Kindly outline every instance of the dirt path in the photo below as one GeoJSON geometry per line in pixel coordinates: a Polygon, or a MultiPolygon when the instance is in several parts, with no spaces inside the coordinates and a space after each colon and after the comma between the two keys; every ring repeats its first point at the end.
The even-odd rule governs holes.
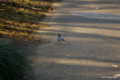
{"type": "Polygon", "coordinates": [[[37,51],[36,49],[37,56],[36,54],[34,62],[35,72],[35,80],[109,80],[107,79],[111,78],[114,80],[119,80],[119,78],[113,77],[115,74],[119,74],[120,72],[120,68],[116,68],[111,65],[116,65],[120,66],[120,22],[119,17],[120,11],[119,9],[120,5],[120,1],[118,0],[67,0],[63,0],[59,5],[54,12],[54,16],[53,17],[49,22],[49,23],[45,20],[44,23],[48,23],[49,24],[51,26],[46,29],[40,29],[42,30],[37,33],[43,35],[42,37],[48,38],[50,37],[52,39],[52,43],[48,43],[44,44],[42,43],[38,44],[37,51]],[[63,41],[61,45],[57,45],[55,37],[57,33],[60,33],[64,39],[70,42],[71,44],[64,42],[63,41]],[[100,15],[105,15],[109,15],[109,17],[105,16],[104,17],[106,18],[101,18],[100,15]],[[79,15],[82,14],[81,12],[87,13],[87,15],[79,15]],[[98,16],[90,15],[94,13],[98,16]],[[101,13],[98,15],[96,12],[101,13]],[[116,14],[118,16],[115,18],[116,14]]]}

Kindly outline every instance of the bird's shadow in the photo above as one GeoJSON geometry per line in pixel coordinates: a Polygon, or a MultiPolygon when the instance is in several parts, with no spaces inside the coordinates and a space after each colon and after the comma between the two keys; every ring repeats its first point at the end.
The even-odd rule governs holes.
{"type": "Polygon", "coordinates": [[[56,45],[70,45],[70,43],[61,43],[55,42],[56,45]]]}

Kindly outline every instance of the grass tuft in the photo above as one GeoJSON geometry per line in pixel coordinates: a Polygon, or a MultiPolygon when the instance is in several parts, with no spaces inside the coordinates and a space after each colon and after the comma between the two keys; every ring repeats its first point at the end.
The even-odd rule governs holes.
{"type": "Polygon", "coordinates": [[[29,62],[27,58],[24,54],[25,53],[15,47],[10,45],[0,45],[0,80],[15,80],[22,79],[25,75],[29,73],[29,70],[31,70],[29,62]]]}

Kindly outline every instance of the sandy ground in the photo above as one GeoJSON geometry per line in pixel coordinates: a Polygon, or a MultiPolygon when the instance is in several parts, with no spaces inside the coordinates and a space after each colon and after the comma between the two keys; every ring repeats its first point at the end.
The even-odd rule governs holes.
{"type": "Polygon", "coordinates": [[[36,52],[34,56],[32,57],[34,61],[33,66],[35,70],[34,71],[35,80],[106,80],[110,79],[115,80],[120,80],[120,78],[114,77],[115,74],[120,74],[120,67],[116,68],[114,65],[120,66],[120,20],[115,19],[115,18],[111,19],[105,18],[97,18],[85,16],[70,14],[73,12],[84,12],[88,13],[90,12],[95,13],[114,14],[119,16],[120,12],[120,1],[118,0],[64,0],[60,3],[55,3],[54,6],[58,6],[57,7],[54,12],[49,12],[49,14],[54,14],[50,20],[51,16],[48,15],[48,18],[43,21],[42,24],[47,24],[51,26],[45,29],[41,29],[36,32],[37,35],[36,38],[40,38],[39,36],[47,40],[47,39],[51,38],[52,42],[51,43],[43,42],[34,44],[32,45],[36,45],[28,50],[35,52],[36,52]],[[60,33],[62,37],[66,40],[70,42],[70,44],[63,42],[59,45],[56,41],[55,36],[58,34],[56,33],[60,33]]]}

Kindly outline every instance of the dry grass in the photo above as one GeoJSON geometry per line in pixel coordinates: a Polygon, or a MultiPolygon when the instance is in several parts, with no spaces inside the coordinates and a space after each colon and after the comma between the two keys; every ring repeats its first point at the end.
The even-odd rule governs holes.
{"type": "Polygon", "coordinates": [[[47,0],[43,2],[39,0],[8,0],[4,1],[0,1],[0,37],[11,38],[12,38],[16,41],[28,41],[33,40],[33,36],[35,35],[31,34],[35,31],[34,30],[38,29],[42,26],[38,23],[46,16],[45,14],[52,5],[52,4],[51,0],[47,0]]]}

